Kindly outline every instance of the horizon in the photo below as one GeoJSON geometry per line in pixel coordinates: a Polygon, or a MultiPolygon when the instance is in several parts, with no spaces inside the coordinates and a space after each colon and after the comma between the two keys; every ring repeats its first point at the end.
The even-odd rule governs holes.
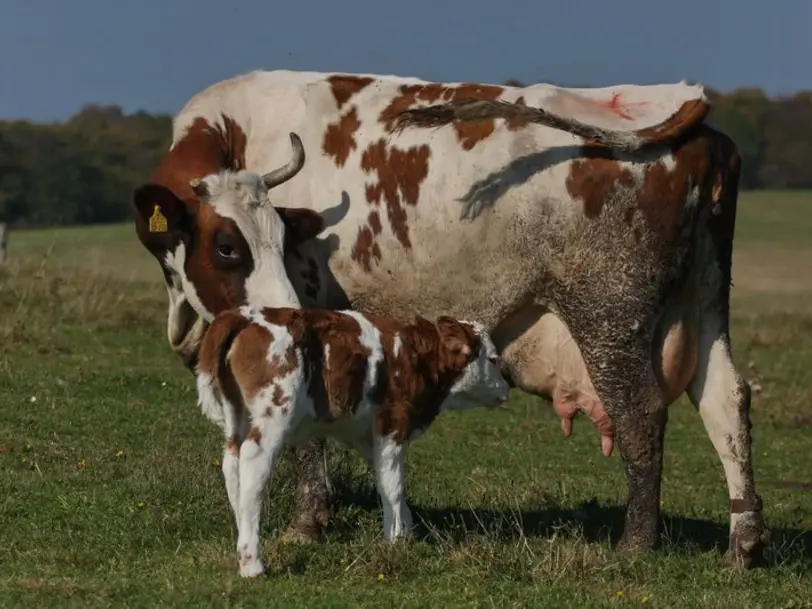
{"type": "Polygon", "coordinates": [[[613,4],[592,0],[545,6],[525,0],[514,0],[508,9],[495,10],[482,0],[470,0],[462,17],[452,4],[413,0],[405,11],[399,4],[395,12],[371,0],[356,0],[338,5],[312,1],[274,7],[258,0],[235,0],[227,6],[211,0],[175,0],[171,3],[146,0],[139,4],[113,6],[98,0],[76,0],[71,4],[50,0],[15,0],[7,19],[0,23],[0,53],[17,60],[0,64],[0,77],[9,85],[0,100],[0,119],[61,123],[88,105],[120,106],[127,115],[141,110],[153,114],[174,114],[194,94],[217,81],[256,69],[285,69],[415,76],[428,80],[491,82],[498,85],[511,78],[527,83],[548,82],[566,86],[598,86],[693,81],[723,93],[742,88],[760,88],[773,99],[812,89],[812,73],[804,66],[812,51],[812,38],[806,34],[812,19],[812,2],[792,0],[770,7],[754,2],[684,0],[677,15],[668,5],[654,6],[645,0],[622,0],[613,4]]]}

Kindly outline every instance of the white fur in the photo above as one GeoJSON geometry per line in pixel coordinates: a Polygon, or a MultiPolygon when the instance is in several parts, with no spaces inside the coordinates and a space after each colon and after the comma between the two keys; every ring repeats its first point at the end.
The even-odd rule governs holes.
{"type": "MultiPolygon", "coordinates": [[[[316,412],[304,381],[305,363],[301,351],[297,349],[297,368],[282,378],[273,378],[243,410],[237,410],[222,397],[222,407],[218,407],[218,400],[209,374],[199,373],[197,381],[201,410],[221,427],[228,438],[236,436],[241,444],[238,458],[226,448],[222,462],[226,488],[238,528],[239,573],[245,577],[254,577],[264,571],[260,550],[259,531],[263,489],[274,469],[276,460],[285,445],[302,443],[313,437],[334,437],[357,449],[373,468],[377,487],[383,507],[384,536],[388,541],[411,534],[412,520],[405,498],[405,458],[409,445],[421,435],[419,429],[400,445],[393,437],[380,437],[374,431],[374,418],[380,404],[369,402],[370,390],[376,386],[378,365],[385,356],[379,330],[362,315],[351,311],[342,311],[358,321],[361,327],[360,343],[370,350],[362,401],[353,414],[328,423],[316,421],[316,412]],[[271,400],[276,386],[289,398],[287,415],[271,400]],[[258,443],[244,439],[251,426],[258,428],[260,436],[258,443]]],[[[497,405],[507,399],[509,387],[494,360],[495,349],[491,340],[480,324],[470,324],[481,338],[482,347],[439,409],[497,405]]],[[[267,322],[258,308],[245,306],[239,310],[246,319],[269,330],[273,338],[266,357],[269,363],[286,354],[294,340],[286,328],[267,322]]],[[[325,345],[325,359],[329,361],[329,345],[325,345]]],[[[231,348],[238,349],[239,335],[231,348]]],[[[388,365],[398,366],[396,356],[388,365]]]]}

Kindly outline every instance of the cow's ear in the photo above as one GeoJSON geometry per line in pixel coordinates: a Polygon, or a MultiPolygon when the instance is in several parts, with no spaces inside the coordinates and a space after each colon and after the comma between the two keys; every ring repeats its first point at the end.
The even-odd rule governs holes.
{"type": "Polygon", "coordinates": [[[177,197],[172,191],[162,186],[154,184],[145,184],[135,189],[133,196],[133,204],[135,209],[136,227],[139,237],[146,247],[153,252],[163,252],[172,248],[182,235],[191,231],[191,215],[184,202],[177,197]]]}
{"type": "Polygon", "coordinates": [[[301,243],[317,236],[324,228],[324,221],[320,214],[310,209],[300,208],[274,207],[286,226],[286,242],[287,246],[294,247],[301,243]]]}

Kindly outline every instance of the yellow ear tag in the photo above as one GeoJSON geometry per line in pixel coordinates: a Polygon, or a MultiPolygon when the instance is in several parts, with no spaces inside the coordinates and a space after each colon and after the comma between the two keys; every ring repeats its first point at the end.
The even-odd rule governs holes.
{"type": "Polygon", "coordinates": [[[166,217],[161,213],[159,205],[155,205],[153,213],[149,219],[149,232],[157,232],[162,233],[168,231],[168,225],[166,217]]]}

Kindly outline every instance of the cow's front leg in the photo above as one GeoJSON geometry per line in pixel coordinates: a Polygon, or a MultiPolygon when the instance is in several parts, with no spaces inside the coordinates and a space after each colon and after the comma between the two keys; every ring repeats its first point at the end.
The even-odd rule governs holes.
{"type": "Polygon", "coordinates": [[[285,535],[291,541],[302,543],[322,542],[331,514],[331,495],[327,473],[326,452],[326,442],[322,440],[312,440],[305,444],[293,449],[297,482],[294,517],[285,535]]]}

